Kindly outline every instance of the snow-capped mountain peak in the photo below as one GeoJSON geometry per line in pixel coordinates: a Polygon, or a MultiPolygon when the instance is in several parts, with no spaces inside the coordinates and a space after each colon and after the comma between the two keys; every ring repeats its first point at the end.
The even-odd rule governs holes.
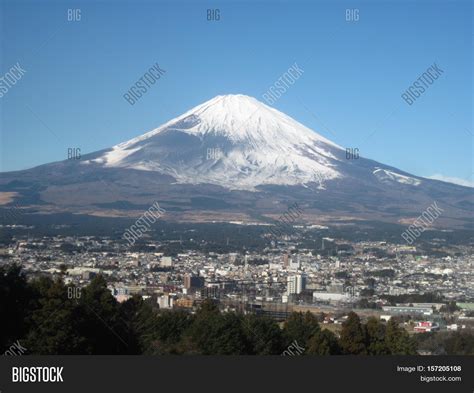
{"type": "Polygon", "coordinates": [[[180,183],[209,183],[221,185],[228,188],[253,190],[256,186],[265,184],[294,185],[333,179],[343,176],[336,168],[344,153],[341,147],[281,112],[268,106],[252,97],[240,94],[220,95],[191,109],[180,116],[147,133],[115,146],[109,151],[93,161],[109,167],[123,167],[142,170],[155,171],[173,176],[180,183]]]}
{"type": "Polygon", "coordinates": [[[341,149],[338,145],[320,135],[283,113],[249,96],[241,94],[229,94],[227,95],[219,95],[191,109],[178,117],[147,133],[123,143],[117,146],[127,147],[137,142],[151,137],[165,130],[173,129],[202,137],[209,134],[225,136],[236,142],[260,141],[270,145],[282,139],[288,140],[292,143],[305,143],[322,142],[341,149]]]}

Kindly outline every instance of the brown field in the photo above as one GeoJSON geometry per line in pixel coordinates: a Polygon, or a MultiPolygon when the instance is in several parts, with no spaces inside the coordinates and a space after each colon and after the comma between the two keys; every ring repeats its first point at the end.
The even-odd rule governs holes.
{"type": "Polygon", "coordinates": [[[16,192],[0,192],[0,205],[4,205],[9,203],[13,201],[16,196],[18,196],[18,193],[16,192]]]}

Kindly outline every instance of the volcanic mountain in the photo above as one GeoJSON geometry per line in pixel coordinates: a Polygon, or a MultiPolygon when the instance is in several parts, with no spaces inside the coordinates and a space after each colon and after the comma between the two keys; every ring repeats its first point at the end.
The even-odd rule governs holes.
{"type": "Polygon", "coordinates": [[[471,188],[419,177],[365,158],[347,159],[346,150],[281,112],[251,97],[239,94],[218,96],[151,131],[110,148],[83,156],[80,160],[68,160],[44,165],[27,170],[0,174],[0,190],[9,204],[18,204],[25,208],[32,208],[36,213],[71,212],[78,214],[134,216],[157,200],[167,211],[166,218],[172,220],[208,221],[217,220],[263,221],[280,216],[292,202],[298,202],[303,211],[302,220],[307,223],[337,222],[361,219],[405,223],[418,216],[434,201],[445,211],[439,222],[442,226],[469,227],[473,221],[474,202],[471,188]]]}
{"type": "Polygon", "coordinates": [[[267,184],[284,185],[295,185],[323,179],[335,179],[342,175],[337,169],[337,163],[345,153],[343,149],[284,114],[250,97],[242,95],[228,95],[216,97],[196,107],[156,129],[136,138],[118,145],[91,161],[110,168],[125,168],[152,171],[173,176],[178,183],[195,184],[211,183],[232,189],[254,190],[259,186],[267,184]]]}

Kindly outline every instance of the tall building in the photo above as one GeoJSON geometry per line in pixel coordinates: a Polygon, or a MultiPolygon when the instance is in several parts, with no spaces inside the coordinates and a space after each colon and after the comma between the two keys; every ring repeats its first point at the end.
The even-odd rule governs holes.
{"type": "Polygon", "coordinates": [[[306,287],[306,278],[305,276],[301,274],[296,274],[298,275],[288,276],[287,281],[287,291],[288,295],[295,294],[300,294],[306,287]]]}
{"type": "Polygon", "coordinates": [[[200,292],[200,297],[204,299],[205,298],[216,299],[220,297],[220,291],[219,287],[215,286],[209,286],[211,287],[206,287],[201,289],[200,292]]]}
{"type": "Polygon", "coordinates": [[[186,274],[184,277],[184,286],[186,289],[197,288],[202,288],[204,285],[204,278],[190,274],[186,274]]]}

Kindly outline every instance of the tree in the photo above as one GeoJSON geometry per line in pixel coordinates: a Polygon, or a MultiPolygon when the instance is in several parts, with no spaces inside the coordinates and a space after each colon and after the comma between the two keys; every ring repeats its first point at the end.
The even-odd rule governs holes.
{"type": "Polygon", "coordinates": [[[59,268],[60,272],[60,275],[63,276],[67,274],[68,266],[64,264],[60,264],[59,268]]]}
{"type": "Polygon", "coordinates": [[[35,309],[31,315],[31,327],[24,341],[26,347],[30,353],[42,355],[67,354],[78,354],[87,353],[87,341],[80,330],[80,326],[83,316],[74,301],[68,297],[67,288],[59,278],[54,281],[48,278],[41,278],[32,284],[38,299],[35,309]]]}
{"type": "Polygon", "coordinates": [[[247,339],[250,344],[250,354],[261,355],[278,355],[282,353],[284,349],[283,340],[283,336],[281,330],[275,321],[268,317],[263,316],[251,315],[243,316],[243,326],[247,339]]]}
{"type": "Polygon", "coordinates": [[[338,342],[337,338],[334,333],[326,329],[323,329],[315,334],[309,341],[308,349],[307,353],[311,355],[337,355],[341,353],[341,349],[338,342]]]}
{"type": "Polygon", "coordinates": [[[474,334],[467,332],[454,332],[444,339],[444,346],[448,355],[474,355],[474,334]]]}
{"type": "Polygon", "coordinates": [[[0,317],[3,323],[0,323],[0,349],[2,353],[14,343],[25,335],[30,327],[28,317],[31,311],[35,297],[32,289],[28,284],[25,276],[21,270],[21,266],[13,264],[0,267],[0,317]]]}
{"type": "Polygon", "coordinates": [[[250,345],[242,325],[242,317],[234,313],[227,313],[221,314],[216,305],[209,301],[205,301],[196,315],[196,317],[188,332],[191,343],[198,353],[206,355],[231,355],[248,354],[250,351],[250,345]]]}
{"type": "Polygon", "coordinates": [[[153,330],[150,335],[150,339],[146,341],[151,341],[152,347],[151,353],[158,354],[167,354],[165,353],[176,354],[185,352],[191,349],[185,343],[185,334],[192,324],[194,319],[192,315],[184,311],[161,311],[155,318],[155,322],[153,330]]]}
{"type": "Polygon", "coordinates": [[[293,312],[285,322],[283,332],[285,338],[285,342],[286,346],[290,345],[294,340],[301,346],[307,348],[309,343],[309,339],[313,336],[320,331],[320,327],[316,317],[308,311],[304,314],[300,312],[293,312]]]}
{"type": "Polygon", "coordinates": [[[137,295],[136,295],[119,305],[119,319],[124,322],[127,328],[126,337],[122,338],[128,343],[127,353],[132,354],[139,354],[147,352],[150,348],[152,343],[152,338],[156,329],[157,319],[150,304],[137,295]]]}
{"type": "Polygon", "coordinates": [[[399,325],[395,318],[391,318],[386,325],[385,342],[390,354],[395,355],[413,355],[417,354],[415,342],[409,336],[405,329],[399,327],[399,325]]]}
{"type": "Polygon", "coordinates": [[[75,300],[76,304],[80,307],[82,317],[80,327],[81,332],[87,340],[87,353],[99,355],[112,354],[127,354],[133,347],[133,343],[129,343],[125,340],[128,334],[127,322],[120,318],[118,303],[107,287],[105,279],[102,275],[98,275],[92,280],[88,286],[82,289],[80,298],[75,300]]]}
{"type": "Polygon", "coordinates": [[[453,313],[460,310],[455,301],[451,301],[441,307],[440,311],[443,312],[449,313],[453,313]]]}
{"type": "Polygon", "coordinates": [[[342,325],[342,329],[340,337],[340,345],[342,349],[343,353],[348,354],[356,355],[367,354],[365,333],[360,322],[360,319],[356,313],[350,312],[346,321],[342,325]]]}
{"type": "Polygon", "coordinates": [[[385,355],[390,353],[385,341],[385,325],[375,318],[371,317],[367,322],[365,326],[366,337],[367,341],[367,353],[370,355],[385,355]]]}

